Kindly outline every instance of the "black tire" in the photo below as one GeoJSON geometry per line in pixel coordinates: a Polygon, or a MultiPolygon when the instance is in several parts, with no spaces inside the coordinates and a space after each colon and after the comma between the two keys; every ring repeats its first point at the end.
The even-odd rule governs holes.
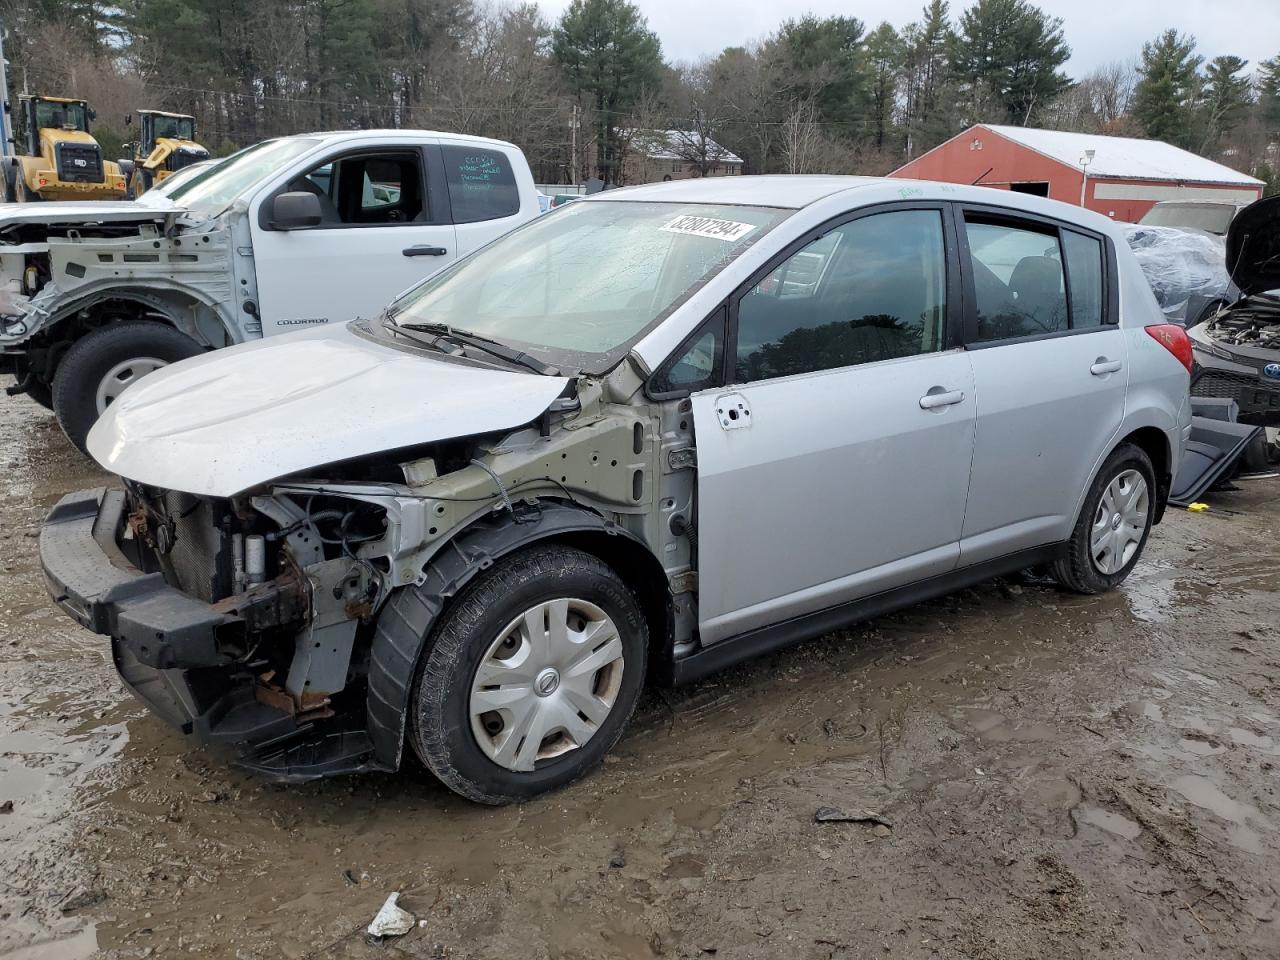
{"type": "Polygon", "coordinates": [[[152,358],[171,363],[199,355],[203,350],[200,344],[171,327],[152,321],[123,321],[93,330],[80,338],[69,348],[59,364],[54,377],[52,396],[53,408],[61,427],[68,438],[82,453],[87,453],[85,442],[90,429],[100,415],[96,399],[99,386],[112,368],[131,359],[152,358]]]}
{"type": "Polygon", "coordinates": [[[16,171],[16,185],[15,198],[17,202],[26,203],[44,202],[44,198],[38,193],[30,189],[25,179],[25,175],[21,169],[16,171]]]}
{"type": "Polygon", "coordinates": [[[1064,588],[1083,594],[1096,594],[1111,590],[1126,578],[1140,558],[1150,533],[1156,509],[1157,488],[1152,464],[1146,453],[1137,446],[1125,442],[1112,452],[1099,471],[1085,499],[1068,544],[1066,555],[1054,563],[1052,570],[1055,580],[1064,588]],[[1148,502],[1145,526],[1132,557],[1115,573],[1107,574],[1098,569],[1091,554],[1091,531],[1104,494],[1111,482],[1128,470],[1136,470],[1147,484],[1148,502]]]}
{"type": "Polygon", "coordinates": [[[502,559],[473,582],[444,613],[419,664],[410,705],[410,739],[419,758],[447,787],[475,802],[495,805],[526,799],[571,783],[595,768],[620,737],[643,689],[649,632],[637,598],[609,566],[588,553],[558,544],[535,546],[502,559]],[[500,765],[482,750],[471,727],[469,708],[472,680],[487,650],[511,620],[540,603],[565,596],[598,605],[614,622],[622,642],[623,671],[612,710],[585,744],[552,758],[540,760],[531,772],[517,772],[500,765]]]}

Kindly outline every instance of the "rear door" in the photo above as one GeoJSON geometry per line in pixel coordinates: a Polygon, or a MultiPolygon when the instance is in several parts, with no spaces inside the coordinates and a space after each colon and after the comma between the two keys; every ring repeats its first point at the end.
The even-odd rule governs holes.
{"type": "MultiPolygon", "coordinates": [[[[692,394],[698,461],[699,629],[704,644],[944,572],[957,563],[974,433],[973,383],[968,356],[955,345],[952,323],[959,318],[959,288],[947,206],[924,204],[881,208],[832,224],[800,241],[729,300],[728,386],[692,394]]],[[[695,337],[688,360],[673,356],[673,370],[699,370],[715,350],[695,337]]]]}
{"type": "Polygon", "coordinates": [[[274,192],[307,191],[319,197],[323,218],[319,226],[281,231],[270,224],[270,200],[264,201],[252,226],[253,250],[264,336],[323,324],[376,315],[397,294],[454,261],[459,254],[437,149],[417,142],[334,152],[274,192]]]}
{"type": "Polygon", "coordinates": [[[495,144],[480,144],[442,139],[440,149],[444,180],[447,186],[460,256],[466,255],[537,215],[536,197],[531,172],[522,155],[514,148],[505,149],[495,144]]]}
{"type": "Polygon", "coordinates": [[[1117,324],[1114,259],[1105,237],[1063,224],[997,208],[966,208],[961,219],[962,258],[968,304],[965,335],[973,367],[977,401],[977,428],[970,491],[961,544],[963,565],[1066,539],[1074,523],[1074,511],[1097,464],[1113,445],[1123,417],[1128,373],[1125,339],[1117,324]]]}

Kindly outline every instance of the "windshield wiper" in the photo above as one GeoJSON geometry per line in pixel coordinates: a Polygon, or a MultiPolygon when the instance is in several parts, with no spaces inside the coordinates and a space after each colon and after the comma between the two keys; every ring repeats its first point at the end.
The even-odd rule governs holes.
{"type": "Polygon", "coordinates": [[[560,375],[560,369],[544,363],[531,355],[489,338],[465,331],[460,331],[442,323],[411,322],[398,324],[389,320],[384,322],[384,326],[390,324],[398,329],[430,334],[434,335],[437,341],[442,339],[473,348],[498,358],[524,367],[542,375],[560,375]]]}

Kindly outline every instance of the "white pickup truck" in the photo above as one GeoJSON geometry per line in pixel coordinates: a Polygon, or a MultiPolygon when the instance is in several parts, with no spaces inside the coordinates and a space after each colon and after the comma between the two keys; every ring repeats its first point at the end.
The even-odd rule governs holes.
{"type": "Polygon", "coordinates": [[[398,293],[540,213],[532,174],[521,151],[510,143],[453,134],[398,129],[308,134],[263,141],[187,178],[173,189],[149,192],[137,201],[0,205],[0,370],[14,375],[9,394],[25,392],[54,411],[68,438],[83,450],[87,431],[107,405],[136,379],[165,364],[211,349],[371,314],[398,293]]]}

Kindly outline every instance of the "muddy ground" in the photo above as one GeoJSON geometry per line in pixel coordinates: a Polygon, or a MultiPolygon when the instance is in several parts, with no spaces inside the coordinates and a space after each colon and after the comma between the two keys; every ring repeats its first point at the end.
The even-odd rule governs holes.
{"type": "Polygon", "coordinates": [[[1208,514],[1171,513],[1127,586],[1113,595],[1082,599],[1029,583],[991,583],[765,659],[686,689],[651,693],[631,731],[599,774],[546,800],[502,809],[477,808],[454,797],[421,771],[288,787],[264,785],[191,748],[133,701],[117,683],[102,642],[52,610],[37,569],[35,530],[58,496],[102,479],[66,445],[48,413],[25,400],[0,400],[0,810],[0,892],[0,958],[144,957],[839,958],[1280,957],[1280,480],[1260,480],[1212,497],[1208,514]],[[367,945],[362,930],[390,890],[424,923],[390,944],[367,945]],[[892,825],[814,822],[821,806],[878,812],[892,825]]]}

